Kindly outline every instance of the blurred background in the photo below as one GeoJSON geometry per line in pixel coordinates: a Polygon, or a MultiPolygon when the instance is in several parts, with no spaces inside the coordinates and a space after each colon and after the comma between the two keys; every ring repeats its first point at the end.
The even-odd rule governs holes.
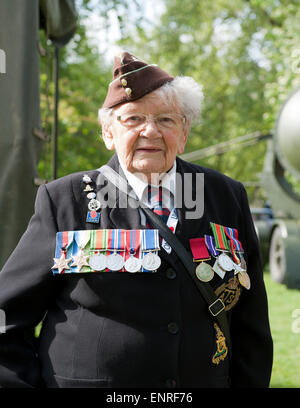
{"type": "Polygon", "coordinates": [[[108,84],[111,80],[114,54],[126,49],[147,62],[156,63],[171,74],[191,76],[202,85],[205,96],[201,120],[192,129],[183,159],[220,171],[242,182],[246,187],[263,255],[264,274],[269,300],[271,326],[275,347],[275,356],[271,387],[300,387],[300,381],[300,183],[300,0],[234,0],[230,2],[202,0],[81,0],[33,0],[22,5],[18,0],[2,0],[0,7],[0,129],[1,138],[0,165],[0,235],[1,239],[0,268],[15,246],[24,230],[33,211],[34,196],[39,185],[73,172],[98,168],[107,162],[111,155],[102,142],[97,113],[104,100],[108,84]]]}

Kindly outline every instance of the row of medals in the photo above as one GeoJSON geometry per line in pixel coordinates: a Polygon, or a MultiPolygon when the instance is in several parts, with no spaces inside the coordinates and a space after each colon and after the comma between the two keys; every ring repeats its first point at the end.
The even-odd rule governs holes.
{"type": "MultiPolygon", "coordinates": [[[[133,253],[125,262],[123,256],[115,252],[113,254],[106,256],[104,254],[98,253],[91,256],[89,262],[89,266],[94,270],[101,271],[107,268],[112,271],[116,271],[120,270],[124,267],[126,271],[133,273],[139,271],[142,267],[150,271],[154,271],[158,269],[161,263],[160,257],[156,254],[152,252],[148,252],[142,259],[136,258],[133,253]]],[[[233,262],[229,256],[223,253],[217,257],[217,262],[222,271],[231,271],[233,268],[238,274],[238,278],[242,286],[246,287],[248,290],[250,287],[250,279],[246,271],[246,264],[243,257],[239,265],[233,262]]],[[[90,185],[92,181],[88,175],[83,175],[83,181],[86,185],[85,192],[89,192],[86,197],[90,200],[88,206],[89,210],[97,211],[100,207],[100,202],[95,199],[96,195],[90,185]]],[[[202,260],[196,269],[196,276],[202,281],[207,282],[213,279],[214,271],[212,267],[202,260]]]]}
{"type": "MultiPolygon", "coordinates": [[[[155,271],[159,268],[161,264],[161,260],[159,256],[153,252],[149,252],[141,259],[135,257],[134,253],[130,253],[129,258],[125,261],[123,256],[115,252],[112,254],[107,256],[101,253],[97,253],[91,256],[89,261],[89,265],[92,269],[97,271],[101,271],[107,268],[113,271],[119,271],[124,267],[127,272],[134,273],[140,271],[141,268],[151,271],[155,271]]],[[[96,198],[96,193],[93,192],[93,188],[89,185],[92,181],[88,175],[83,175],[83,181],[86,185],[85,192],[88,192],[87,197],[90,200],[88,204],[88,209],[92,211],[97,211],[100,207],[100,202],[96,198]]]]}
{"type": "MultiPolygon", "coordinates": [[[[240,264],[236,264],[228,255],[223,252],[223,253],[218,256],[216,260],[217,263],[216,268],[220,267],[222,272],[226,272],[225,273],[234,269],[236,274],[238,274],[238,278],[241,285],[247,289],[250,289],[250,279],[247,273],[246,263],[243,257],[240,264]]],[[[200,261],[200,264],[196,268],[195,272],[198,279],[204,282],[208,282],[213,279],[214,275],[214,271],[213,267],[204,261],[200,261]]]]}
{"type": "Polygon", "coordinates": [[[97,271],[101,271],[107,268],[113,271],[119,271],[124,267],[127,272],[135,273],[139,271],[143,268],[149,271],[155,271],[159,268],[161,264],[161,260],[159,256],[153,252],[149,252],[141,259],[135,257],[134,254],[130,254],[129,258],[125,261],[123,256],[115,252],[112,254],[107,256],[101,253],[98,253],[91,256],[89,261],[89,265],[92,269],[97,271]]]}

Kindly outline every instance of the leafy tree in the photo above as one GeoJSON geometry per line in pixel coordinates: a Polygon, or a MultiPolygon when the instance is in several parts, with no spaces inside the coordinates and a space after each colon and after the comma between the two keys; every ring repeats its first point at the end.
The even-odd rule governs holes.
{"type": "MultiPolygon", "coordinates": [[[[208,1],[191,0],[183,4],[180,0],[164,0],[165,11],[152,30],[144,30],[140,27],[119,42],[125,47],[129,46],[139,55],[148,60],[157,62],[175,75],[190,75],[203,84],[205,97],[201,125],[193,129],[186,151],[192,151],[257,131],[267,134],[273,131],[277,113],[283,101],[299,82],[299,64],[300,58],[299,35],[299,1],[279,0],[235,0],[229,3],[222,0],[208,1]]],[[[258,174],[262,170],[266,147],[263,141],[250,147],[239,148],[222,155],[215,155],[201,160],[202,164],[215,168],[244,182],[257,180],[258,174]]],[[[250,190],[251,198],[254,199],[254,190],[250,190]]]]}
{"type": "MultiPolygon", "coordinates": [[[[97,110],[102,105],[111,76],[111,67],[107,66],[104,56],[87,37],[86,28],[90,13],[96,13],[102,17],[103,27],[109,30],[110,14],[114,13],[117,17],[122,38],[118,44],[125,49],[129,49],[144,60],[155,62],[174,75],[189,75],[203,85],[205,96],[201,122],[192,129],[186,152],[193,151],[258,131],[264,134],[273,132],[277,114],[281,105],[291,91],[299,85],[300,62],[299,27],[298,23],[300,15],[299,0],[234,0],[229,3],[222,0],[191,0],[183,3],[179,0],[166,0],[159,2],[165,8],[158,21],[150,21],[145,13],[145,4],[140,0],[77,0],[81,23],[75,36],[68,46],[61,50],[58,173],[61,176],[74,171],[98,167],[105,162],[111,154],[99,139],[99,127],[97,121],[97,110]]],[[[201,159],[199,163],[216,169],[244,182],[258,180],[258,174],[262,171],[266,148],[266,142],[260,142],[244,148],[237,145],[235,150],[201,159]]],[[[46,131],[51,132],[53,84],[51,80],[51,54],[47,64],[44,58],[41,64],[42,102],[46,131]]],[[[50,179],[50,150],[48,146],[40,163],[40,173],[50,179]]],[[[255,199],[255,189],[249,188],[250,198],[255,199]]],[[[46,40],[42,39],[43,46],[51,51],[46,40]]],[[[104,35],[103,42],[107,40],[104,35]]]]}

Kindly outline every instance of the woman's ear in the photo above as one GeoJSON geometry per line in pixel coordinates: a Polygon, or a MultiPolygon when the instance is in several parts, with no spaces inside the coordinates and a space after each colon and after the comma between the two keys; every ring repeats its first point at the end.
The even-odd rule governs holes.
{"type": "Polygon", "coordinates": [[[190,129],[191,125],[191,123],[189,122],[185,124],[183,130],[181,137],[179,140],[177,147],[177,154],[183,154],[185,149],[185,145],[186,145],[190,129]]]}
{"type": "Polygon", "coordinates": [[[105,145],[108,150],[114,150],[114,143],[113,136],[112,134],[109,126],[103,126],[102,129],[102,137],[104,141],[105,145]]]}

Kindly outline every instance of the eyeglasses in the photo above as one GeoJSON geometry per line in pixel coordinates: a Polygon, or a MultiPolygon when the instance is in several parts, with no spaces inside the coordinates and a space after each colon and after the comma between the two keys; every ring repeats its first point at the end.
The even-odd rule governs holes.
{"type": "Polygon", "coordinates": [[[150,114],[148,115],[140,113],[131,113],[117,116],[117,120],[125,127],[138,130],[144,127],[146,123],[150,121],[150,119],[153,120],[157,127],[161,129],[166,129],[170,130],[175,129],[181,124],[185,124],[186,120],[185,116],[180,114],[166,113],[155,115],[150,114]]]}

